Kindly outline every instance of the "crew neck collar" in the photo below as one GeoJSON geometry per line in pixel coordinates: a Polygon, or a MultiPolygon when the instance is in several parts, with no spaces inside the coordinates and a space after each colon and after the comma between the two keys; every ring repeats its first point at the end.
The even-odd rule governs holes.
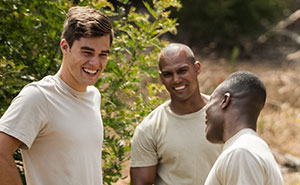
{"type": "Polygon", "coordinates": [[[224,147],[223,150],[224,150],[231,146],[232,144],[233,143],[241,136],[245,134],[249,134],[256,135],[258,134],[252,129],[248,128],[245,128],[241,130],[234,135],[224,143],[224,147]]]}
{"type": "Polygon", "coordinates": [[[76,97],[80,97],[84,96],[87,92],[87,90],[83,92],[82,91],[78,91],[74,89],[71,87],[57,75],[54,76],[56,80],[62,89],[63,88],[65,90],[66,90],[74,96],[76,97]]]}
{"type": "Polygon", "coordinates": [[[177,114],[171,110],[170,106],[171,100],[167,100],[169,101],[166,101],[164,107],[165,105],[165,108],[169,114],[170,114],[177,118],[182,119],[192,119],[198,117],[199,113],[204,112],[205,112],[205,110],[203,106],[201,109],[200,109],[194,112],[186,114],[181,114],[183,115],[177,114]]]}

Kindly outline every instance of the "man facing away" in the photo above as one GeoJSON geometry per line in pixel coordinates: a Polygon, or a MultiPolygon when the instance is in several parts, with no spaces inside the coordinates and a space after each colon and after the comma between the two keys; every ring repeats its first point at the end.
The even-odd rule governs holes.
{"type": "Polygon", "coordinates": [[[206,180],[205,185],[283,185],[283,179],[279,168],[268,146],[256,133],[256,125],[258,117],[265,103],[266,97],[266,90],[264,85],[258,77],[252,73],[243,71],[234,73],[231,75],[215,89],[207,106],[207,119],[206,136],[209,141],[213,143],[224,143],[223,151],[215,163],[206,180]]]}
{"type": "Polygon", "coordinates": [[[48,76],[39,81],[25,86],[16,98],[12,102],[0,121],[0,185],[22,184],[12,154],[20,147],[24,163],[26,181],[28,185],[97,185],[102,184],[102,175],[101,152],[103,137],[103,126],[100,111],[100,103],[101,99],[99,91],[93,86],[97,81],[99,76],[105,68],[113,36],[112,26],[108,17],[97,10],[89,7],[71,7],[68,12],[64,25],[60,46],[63,54],[62,65],[55,76],[48,76]]]}
{"type": "Polygon", "coordinates": [[[141,124],[137,126],[132,140],[130,169],[131,181],[131,185],[146,185],[150,184],[163,185],[202,185],[204,182],[211,168],[221,151],[221,145],[210,144],[205,137],[205,111],[203,108],[208,101],[207,96],[200,94],[199,86],[197,77],[200,73],[201,67],[200,63],[196,61],[192,51],[187,45],[173,43],[166,46],[159,55],[159,74],[161,81],[165,86],[170,95],[171,99],[167,101],[158,107],[145,118],[141,124]]]}

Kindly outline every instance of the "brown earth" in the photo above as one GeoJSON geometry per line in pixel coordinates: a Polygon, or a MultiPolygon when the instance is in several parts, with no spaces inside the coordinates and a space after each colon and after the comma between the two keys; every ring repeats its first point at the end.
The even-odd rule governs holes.
{"type": "MultiPolygon", "coordinates": [[[[298,158],[300,158],[300,123],[296,123],[296,118],[300,112],[300,64],[299,60],[290,62],[283,61],[283,62],[262,61],[256,60],[255,62],[251,61],[236,61],[234,65],[229,65],[230,62],[223,59],[201,59],[202,69],[199,79],[201,91],[204,93],[210,94],[217,85],[221,82],[231,73],[235,71],[242,70],[250,71],[258,75],[262,80],[264,82],[267,89],[267,101],[258,121],[258,133],[269,145],[272,151],[277,154],[284,155],[288,154],[298,158]]],[[[295,169],[287,168],[282,166],[282,172],[284,179],[285,185],[300,185],[300,172],[295,169]]],[[[119,181],[114,185],[122,185],[129,184],[129,166],[128,161],[124,164],[125,166],[123,173],[127,178],[119,181]]],[[[282,162],[277,158],[278,162],[282,162]]]]}

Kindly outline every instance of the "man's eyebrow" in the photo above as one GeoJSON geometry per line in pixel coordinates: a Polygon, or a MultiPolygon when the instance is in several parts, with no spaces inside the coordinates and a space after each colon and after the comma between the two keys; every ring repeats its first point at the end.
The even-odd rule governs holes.
{"type": "Polygon", "coordinates": [[[161,74],[168,74],[173,72],[167,71],[160,71],[161,74]]]}
{"type": "MultiPolygon", "coordinates": [[[[87,46],[83,46],[79,49],[83,50],[87,50],[95,52],[95,49],[91,48],[87,46]]],[[[102,51],[101,52],[101,53],[105,53],[109,54],[110,52],[110,50],[104,50],[102,51]]]]}
{"type": "Polygon", "coordinates": [[[96,51],[94,49],[87,46],[83,46],[79,49],[84,50],[96,51]]]}
{"type": "Polygon", "coordinates": [[[181,66],[178,70],[186,68],[190,68],[189,67],[188,65],[183,65],[185,66],[181,66]]]}

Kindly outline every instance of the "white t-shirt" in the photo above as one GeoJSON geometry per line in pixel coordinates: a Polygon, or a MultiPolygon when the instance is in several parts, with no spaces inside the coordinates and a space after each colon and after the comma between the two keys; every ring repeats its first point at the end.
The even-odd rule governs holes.
{"type": "Polygon", "coordinates": [[[257,134],[254,130],[247,128],[240,131],[235,135],[228,140],[224,145],[223,151],[215,163],[207,178],[205,185],[283,185],[283,181],[281,173],[279,167],[274,158],[268,146],[257,134]]]}
{"type": "Polygon", "coordinates": [[[1,131],[18,139],[22,142],[21,149],[25,170],[25,176],[28,185],[102,185],[102,174],[101,153],[103,138],[103,126],[100,111],[100,103],[101,99],[99,91],[94,86],[89,86],[85,92],[80,92],[76,91],[69,86],[57,76],[48,76],[38,82],[35,82],[25,86],[13,102],[0,120],[0,131],[1,131]]]}
{"type": "Polygon", "coordinates": [[[221,145],[210,144],[207,140],[205,134],[205,110],[203,109],[193,113],[184,115],[178,115],[171,111],[169,105],[170,101],[167,101],[157,108],[145,118],[141,124],[137,126],[133,137],[131,149],[131,167],[144,167],[157,165],[157,173],[158,173],[155,184],[158,185],[203,185],[208,174],[215,161],[222,150],[221,145]]]}

